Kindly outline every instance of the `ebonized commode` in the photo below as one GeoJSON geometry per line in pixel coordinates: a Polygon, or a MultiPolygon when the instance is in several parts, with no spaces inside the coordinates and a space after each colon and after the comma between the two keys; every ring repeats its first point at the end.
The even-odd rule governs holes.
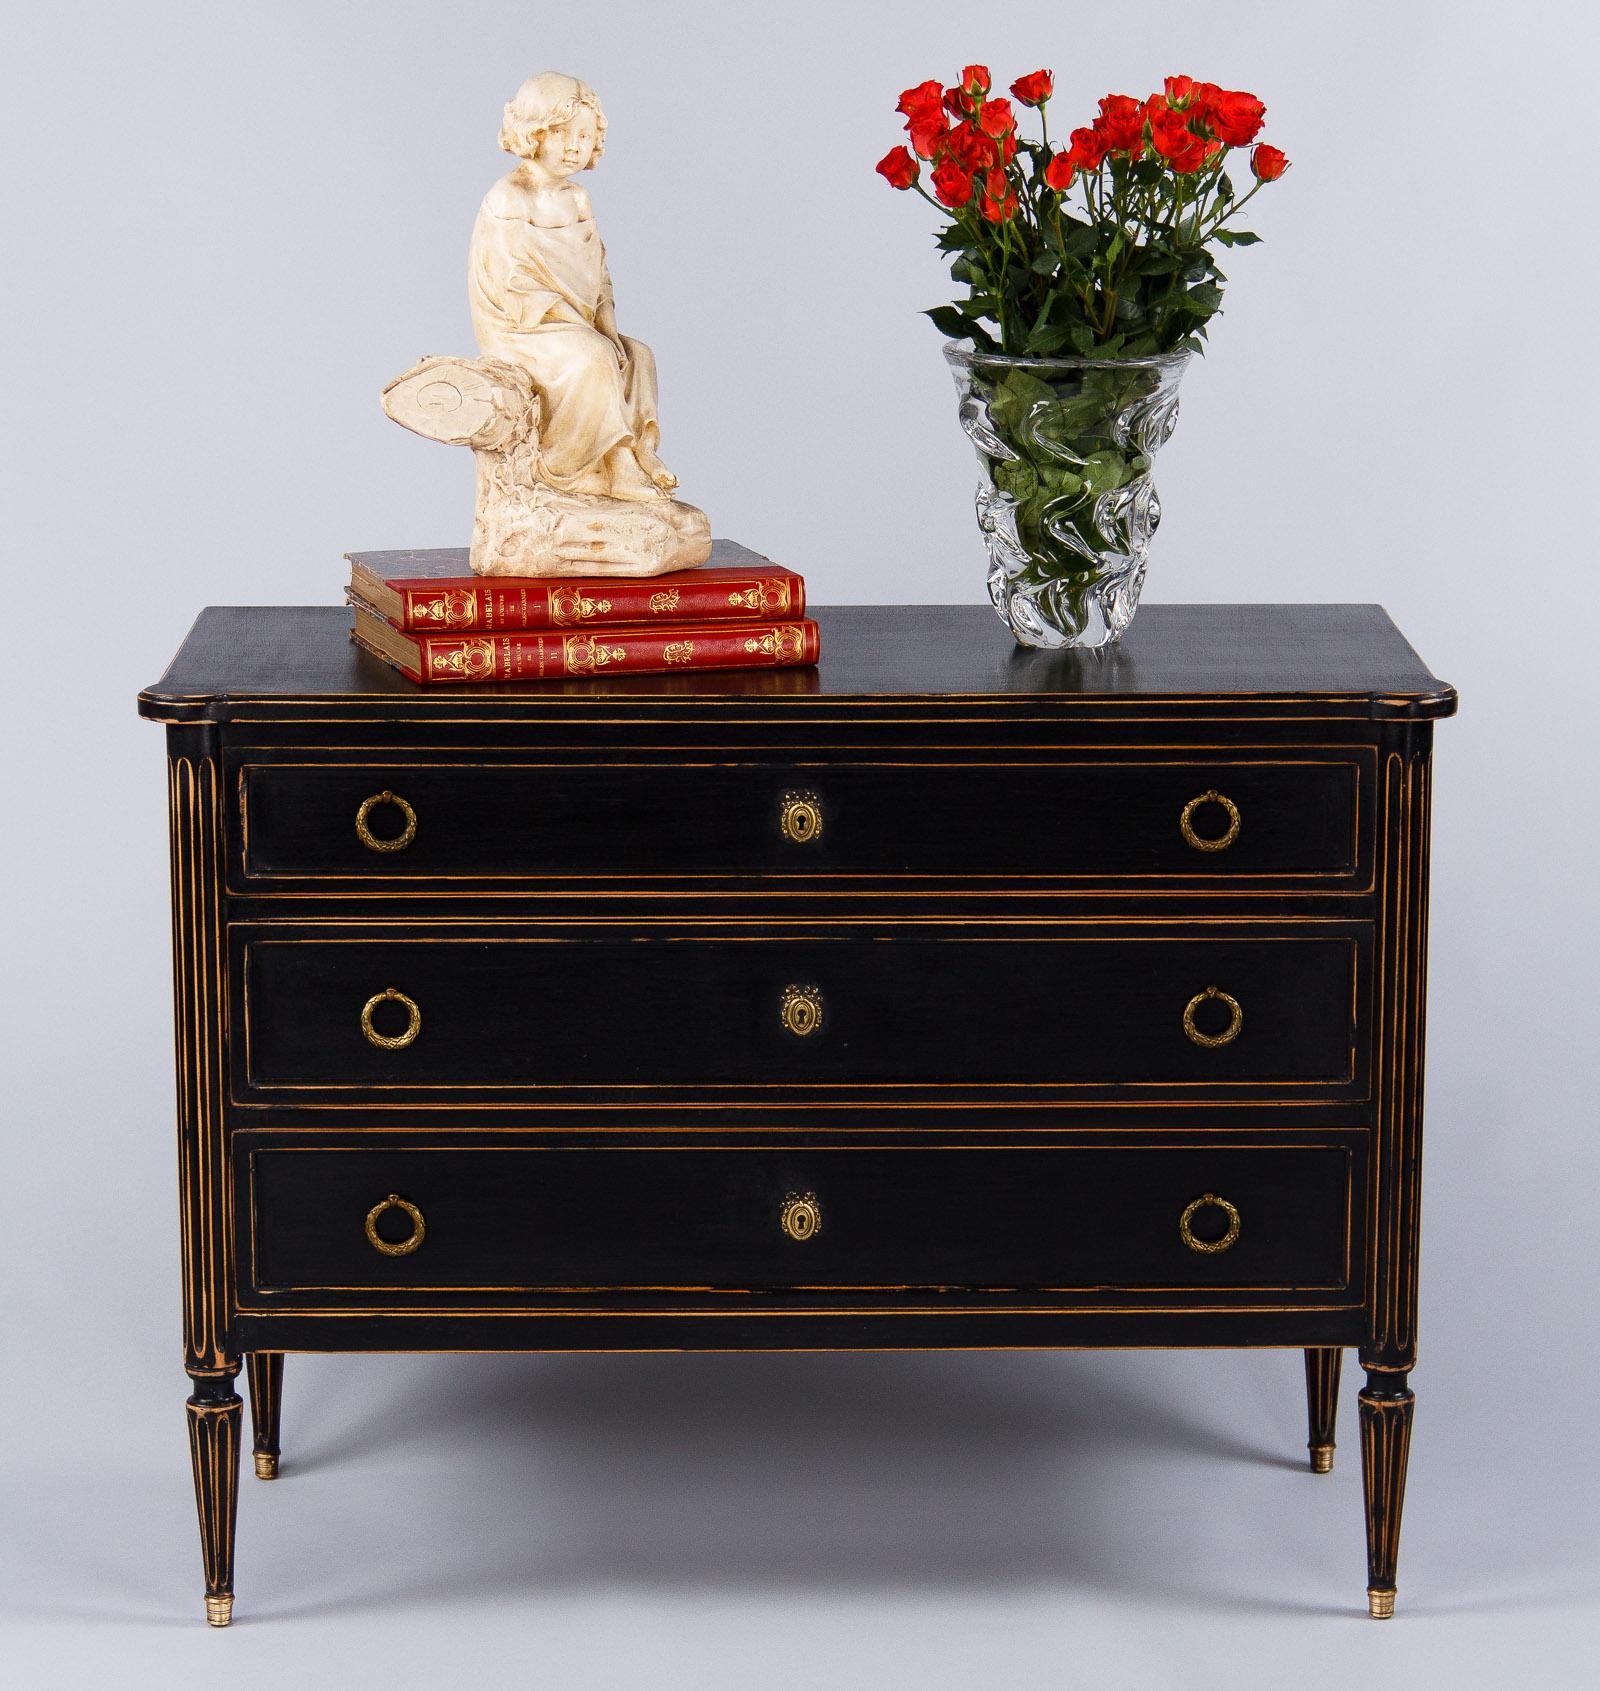
{"type": "Polygon", "coordinates": [[[209,1621],[230,1619],[241,1409],[232,1382],[248,1366],[257,1475],[276,1474],[285,1351],[1283,1346],[1305,1350],[1313,1471],[1330,1468],[1341,1348],[1359,1350],[1370,1613],[1390,1615],[1413,1395],[1432,720],[1455,706],[1377,606],[1146,606],[1120,649],[1101,656],[1020,652],[983,607],[824,610],[821,668],[423,692],[348,645],[346,612],[319,608],[209,608],[140,710],[168,726],[185,1353],[209,1621]]]}

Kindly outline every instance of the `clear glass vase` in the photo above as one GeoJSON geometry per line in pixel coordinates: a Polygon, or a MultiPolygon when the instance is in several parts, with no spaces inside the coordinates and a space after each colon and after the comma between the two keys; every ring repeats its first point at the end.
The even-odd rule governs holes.
{"type": "Polygon", "coordinates": [[[1025,358],[982,352],[953,341],[944,348],[959,391],[961,425],[977,449],[983,476],[976,495],[977,518],[989,551],[988,589],[997,612],[1021,645],[1040,648],[1099,647],[1120,639],[1136,610],[1161,509],[1151,474],[1152,458],[1176,428],[1179,383],[1192,354],[1186,351],[1139,359],[1025,358]]]}

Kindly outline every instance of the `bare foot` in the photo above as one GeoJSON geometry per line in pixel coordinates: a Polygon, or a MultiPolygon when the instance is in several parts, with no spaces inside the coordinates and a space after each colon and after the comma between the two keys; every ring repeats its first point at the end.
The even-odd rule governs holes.
{"type": "Polygon", "coordinates": [[[633,451],[640,466],[659,490],[669,493],[678,487],[680,481],[649,447],[636,442],[633,451]]]}
{"type": "Polygon", "coordinates": [[[645,501],[666,497],[663,488],[646,472],[633,448],[620,446],[607,456],[605,462],[609,477],[609,493],[611,497],[633,501],[645,501]]]}

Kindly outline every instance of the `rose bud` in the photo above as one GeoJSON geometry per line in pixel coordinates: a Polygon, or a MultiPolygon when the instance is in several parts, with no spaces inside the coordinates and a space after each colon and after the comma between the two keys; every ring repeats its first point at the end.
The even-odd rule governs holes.
{"type": "Polygon", "coordinates": [[[985,134],[995,138],[1003,136],[1014,127],[1014,115],[1010,102],[1002,98],[983,102],[977,115],[979,125],[985,134]]]}
{"type": "Polygon", "coordinates": [[[902,190],[909,189],[918,179],[920,172],[918,164],[906,147],[898,146],[890,150],[876,166],[876,171],[884,177],[892,187],[902,190]]]}
{"type": "Polygon", "coordinates": [[[1042,106],[1051,96],[1053,89],[1053,75],[1049,70],[1041,69],[1019,78],[1010,85],[1010,93],[1020,103],[1034,107],[1042,106]]]}
{"type": "Polygon", "coordinates": [[[1264,143],[1255,147],[1251,157],[1251,169],[1257,179],[1264,182],[1278,180],[1291,163],[1280,149],[1264,143]]]}
{"type": "Polygon", "coordinates": [[[946,157],[933,172],[931,179],[937,196],[941,203],[952,209],[958,209],[966,205],[971,199],[973,190],[973,176],[954,160],[946,157]]]}
{"type": "Polygon", "coordinates": [[[937,113],[941,106],[943,95],[942,85],[936,80],[928,80],[903,92],[895,110],[905,116],[908,122],[931,113],[937,113]]]}
{"type": "Polygon", "coordinates": [[[1045,183],[1057,193],[1065,193],[1072,185],[1076,172],[1070,153],[1056,153],[1050,160],[1044,172],[1045,183]]]}
{"type": "Polygon", "coordinates": [[[1221,91],[1212,102],[1207,115],[1216,136],[1230,146],[1244,146],[1254,141],[1263,124],[1266,110],[1264,103],[1252,94],[1240,91],[1221,91]]]}

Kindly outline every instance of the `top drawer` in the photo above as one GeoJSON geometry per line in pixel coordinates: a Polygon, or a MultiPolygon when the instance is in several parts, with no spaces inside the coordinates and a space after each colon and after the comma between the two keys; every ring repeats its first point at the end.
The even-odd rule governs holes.
{"type": "Polygon", "coordinates": [[[607,881],[728,879],[755,875],[815,886],[878,878],[980,883],[1022,878],[1038,891],[1055,882],[1161,880],[1197,886],[1328,881],[1339,891],[1364,887],[1367,867],[1362,818],[1370,814],[1371,753],[1358,748],[1209,759],[1179,753],[960,763],[907,752],[902,760],[572,762],[492,761],[245,762],[237,766],[240,830],[232,872],[242,892],[321,881],[364,893],[428,882],[562,882],[604,892],[607,881]]]}

